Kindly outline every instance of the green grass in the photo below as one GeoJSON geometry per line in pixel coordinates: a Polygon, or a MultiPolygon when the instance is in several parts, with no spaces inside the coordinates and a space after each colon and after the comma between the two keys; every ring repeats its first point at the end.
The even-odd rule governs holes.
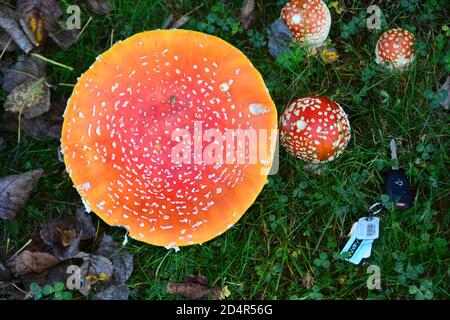
{"type": "MultiPolygon", "coordinates": [[[[436,90],[436,83],[443,80],[449,71],[442,62],[449,49],[448,40],[440,28],[450,21],[443,10],[431,10],[434,0],[421,1],[422,5],[410,11],[406,5],[415,1],[383,2],[385,17],[383,30],[396,26],[412,29],[416,35],[419,48],[417,62],[408,73],[400,74],[380,70],[373,64],[375,43],[381,33],[349,24],[367,5],[362,1],[346,1],[347,7],[341,15],[331,8],[333,22],[330,39],[340,55],[338,63],[325,65],[319,58],[288,57],[288,62],[273,61],[255,31],[265,36],[265,27],[279,16],[283,1],[263,1],[258,8],[258,16],[250,36],[238,28],[237,20],[241,2],[208,0],[195,12],[185,28],[212,32],[240,48],[251,60],[264,77],[279,111],[298,96],[317,94],[328,96],[339,102],[349,115],[352,127],[352,139],[345,153],[337,160],[323,166],[320,177],[304,169],[304,163],[281,150],[280,172],[272,177],[254,204],[236,226],[221,236],[205,244],[182,248],[178,253],[131,240],[127,247],[134,255],[135,271],[128,282],[134,299],[175,299],[164,292],[166,281],[183,281],[186,275],[194,273],[207,276],[213,285],[228,286],[233,299],[305,299],[310,298],[343,299],[369,298],[404,299],[422,298],[416,287],[428,298],[448,298],[449,269],[448,262],[450,173],[449,113],[442,108],[436,107],[424,96],[427,90],[436,90]],[[345,243],[352,223],[365,213],[370,204],[380,201],[383,175],[389,167],[389,140],[398,138],[400,165],[404,167],[416,193],[414,207],[402,212],[391,211],[382,215],[381,238],[374,243],[372,255],[365,266],[354,266],[336,257],[345,243]],[[366,268],[370,263],[381,267],[382,290],[368,291],[366,268]],[[423,156],[420,145],[432,145],[434,149],[429,160],[423,156]],[[304,285],[308,274],[315,278],[312,288],[304,285]]],[[[46,173],[23,212],[15,221],[0,222],[0,250],[4,255],[9,238],[8,254],[15,252],[37,231],[40,223],[56,217],[70,215],[81,201],[57,156],[58,143],[54,142],[41,142],[25,136],[17,146],[15,132],[4,133],[9,147],[0,153],[0,176],[43,167],[46,173]]],[[[51,45],[43,55],[75,68],[75,72],[53,67],[49,74],[54,83],[75,83],[77,78],[111,42],[126,38],[137,32],[160,28],[170,12],[178,17],[198,6],[198,1],[155,1],[113,0],[116,11],[105,17],[96,16],[78,42],[70,50],[62,51],[51,45]]],[[[101,230],[112,233],[120,243],[125,233],[123,229],[111,228],[101,222],[101,230]]],[[[69,97],[71,87],[58,87],[53,95],[69,97]]],[[[83,14],[83,22],[87,21],[89,15],[83,14]]]]}

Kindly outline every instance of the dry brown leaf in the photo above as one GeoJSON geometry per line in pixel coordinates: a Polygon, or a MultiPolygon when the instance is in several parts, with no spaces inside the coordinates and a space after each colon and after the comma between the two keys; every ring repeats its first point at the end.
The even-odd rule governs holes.
{"type": "Polygon", "coordinates": [[[2,89],[8,93],[12,91],[13,89],[27,80],[32,79],[37,79],[41,78],[46,77],[46,65],[44,61],[40,59],[33,57],[23,56],[22,54],[18,59],[15,65],[7,68],[2,69],[3,79],[2,89]]]}
{"type": "Polygon", "coordinates": [[[208,283],[208,279],[204,276],[199,276],[189,275],[183,283],[177,283],[169,282],[167,285],[166,290],[168,294],[177,295],[181,295],[187,298],[192,299],[200,299],[206,297],[210,297],[214,299],[218,299],[222,298],[222,290],[218,287],[209,287],[208,283]]]}
{"type": "Polygon", "coordinates": [[[190,19],[189,15],[184,15],[179,18],[176,21],[174,18],[173,14],[170,14],[169,16],[163,25],[162,29],[178,29],[185,25],[190,19]]]}
{"type": "Polygon", "coordinates": [[[47,19],[45,26],[46,30],[54,42],[61,48],[65,50],[72,46],[77,40],[79,34],[79,30],[68,30],[62,27],[56,20],[52,19],[47,19]]]}
{"type": "Polygon", "coordinates": [[[44,252],[33,252],[26,250],[24,250],[7,263],[9,270],[16,276],[21,276],[26,275],[30,273],[39,273],[44,271],[58,264],[59,260],[51,254],[44,252]]]}
{"type": "Polygon", "coordinates": [[[32,191],[38,183],[38,182],[44,171],[42,169],[38,169],[21,174],[8,176],[0,178],[0,218],[7,220],[15,218],[19,211],[26,203],[32,191]]]}
{"type": "Polygon", "coordinates": [[[12,90],[10,94],[7,97],[4,106],[5,110],[22,115],[26,119],[33,119],[49,111],[50,107],[50,90],[46,83],[45,78],[41,78],[37,80],[29,79],[12,90]]]}
{"type": "Polygon", "coordinates": [[[76,41],[79,32],[76,30],[67,30],[57,21],[62,17],[63,13],[59,3],[54,0],[18,0],[17,5],[17,10],[23,19],[28,25],[33,33],[35,38],[39,44],[42,44],[46,36],[49,35],[55,43],[63,49],[69,48],[76,41]]]}
{"type": "Polygon", "coordinates": [[[240,20],[244,29],[244,30],[248,30],[250,26],[254,20],[256,15],[255,11],[256,5],[256,1],[254,0],[244,0],[243,3],[241,11],[241,15],[240,20]]]}
{"type": "Polygon", "coordinates": [[[37,42],[27,24],[23,22],[20,18],[17,13],[7,6],[0,4],[0,26],[7,34],[11,36],[15,43],[27,54],[37,46],[37,42]]]}
{"type": "Polygon", "coordinates": [[[108,258],[98,255],[90,254],[81,252],[74,256],[74,258],[80,258],[84,261],[81,267],[81,274],[83,281],[82,287],[79,291],[86,296],[88,295],[90,290],[98,283],[106,282],[111,279],[113,272],[113,264],[108,258]]]}
{"type": "Polygon", "coordinates": [[[73,217],[58,219],[42,224],[40,232],[40,237],[50,249],[50,252],[60,260],[70,259],[79,252],[79,245],[81,240],[87,240],[93,238],[96,234],[96,229],[93,224],[91,216],[82,209],[78,209],[73,217]]]}

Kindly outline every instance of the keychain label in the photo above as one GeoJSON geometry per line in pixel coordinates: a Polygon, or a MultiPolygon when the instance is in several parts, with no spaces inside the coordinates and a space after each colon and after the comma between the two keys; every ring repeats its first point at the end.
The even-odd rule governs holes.
{"type": "Polygon", "coordinates": [[[356,228],[356,236],[358,239],[365,240],[373,240],[378,238],[379,236],[379,232],[380,218],[376,217],[368,218],[370,217],[363,217],[359,219],[358,224],[356,228]]]}

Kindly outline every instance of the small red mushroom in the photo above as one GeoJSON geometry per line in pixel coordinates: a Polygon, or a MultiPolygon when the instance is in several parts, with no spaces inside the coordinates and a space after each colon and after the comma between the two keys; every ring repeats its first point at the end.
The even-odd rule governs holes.
{"type": "Polygon", "coordinates": [[[389,66],[400,69],[406,69],[413,61],[415,56],[414,51],[414,45],[415,35],[405,29],[396,28],[387,31],[381,35],[377,43],[375,52],[376,56],[376,62],[379,64],[388,63],[389,66]]]}
{"type": "Polygon", "coordinates": [[[283,146],[294,156],[309,162],[316,163],[320,163],[330,161],[338,157],[343,151],[347,145],[350,139],[350,126],[348,118],[344,110],[338,103],[331,101],[327,98],[319,96],[313,96],[299,98],[287,107],[282,114],[280,120],[280,139],[283,146]]]}
{"type": "Polygon", "coordinates": [[[298,41],[306,44],[313,48],[322,46],[328,36],[331,25],[331,17],[330,12],[326,4],[321,0],[292,0],[283,7],[281,14],[282,18],[291,31],[295,39],[298,41]]]}
{"type": "MultiPolygon", "coordinates": [[[[235,140],[227,144],[221,139],[231,130],[268,130],[267,139],[272,139],[277,127],[277,111],[261,76],[244,54],[233,46],[214,36],[188,30],[156,30],[137,34],[115,45],[101,56],[79,79],[66,108],[61,143],[61,148],[68,173],[86,205],[108,224],[125,227],[133,239],[160,246],[175,247],[203,243],[219,235],[235,224],[252,204],[266,183],[275,148],[269,147],[268,157],[254,163],[229,160],[229,155],[236,151],[235,140]],[[194,139],[194,150],[189,149],[194,139]]],[[[260,138],[258,148],[264,147],[265,141],[260,138]]],[[[237,145],[246,146],[238,140],[237,145]]]]}

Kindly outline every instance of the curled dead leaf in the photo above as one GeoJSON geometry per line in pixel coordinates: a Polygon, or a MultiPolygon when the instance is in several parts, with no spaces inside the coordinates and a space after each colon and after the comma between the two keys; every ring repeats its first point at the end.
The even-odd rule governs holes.
{"type": "Polygon", "coordinates": [[[22,276],[31,273],[39,273],[44,271],[58,264],[59,260],[51,254],[44,252],[33,252],[26,250],[24,250],[9,261],[7,265],[10,271],[16,276],[22,276]]]}
{"type": "Polygon", "coordinates": [[[93,224],[91,216],[79,208],[75,213],[75,217],[56,219],[47,223],[42,224],[40,232],[40,236],[46,245],[48,245],[52,254],[61,260],[69,259],[76,255],[79,251],[80,240],[87,240],[92,238],[96,235],[96,230],[93,224]]]}
{"type": "Polygon", "coordinates": [[[36,170],[30,171],[22,174],[12,175],[0,178],[0,218],[7,220],[15,218],[19,211],[26,203],[32,191],[36,186],[44,171],[41,168],[36,170]]]}

